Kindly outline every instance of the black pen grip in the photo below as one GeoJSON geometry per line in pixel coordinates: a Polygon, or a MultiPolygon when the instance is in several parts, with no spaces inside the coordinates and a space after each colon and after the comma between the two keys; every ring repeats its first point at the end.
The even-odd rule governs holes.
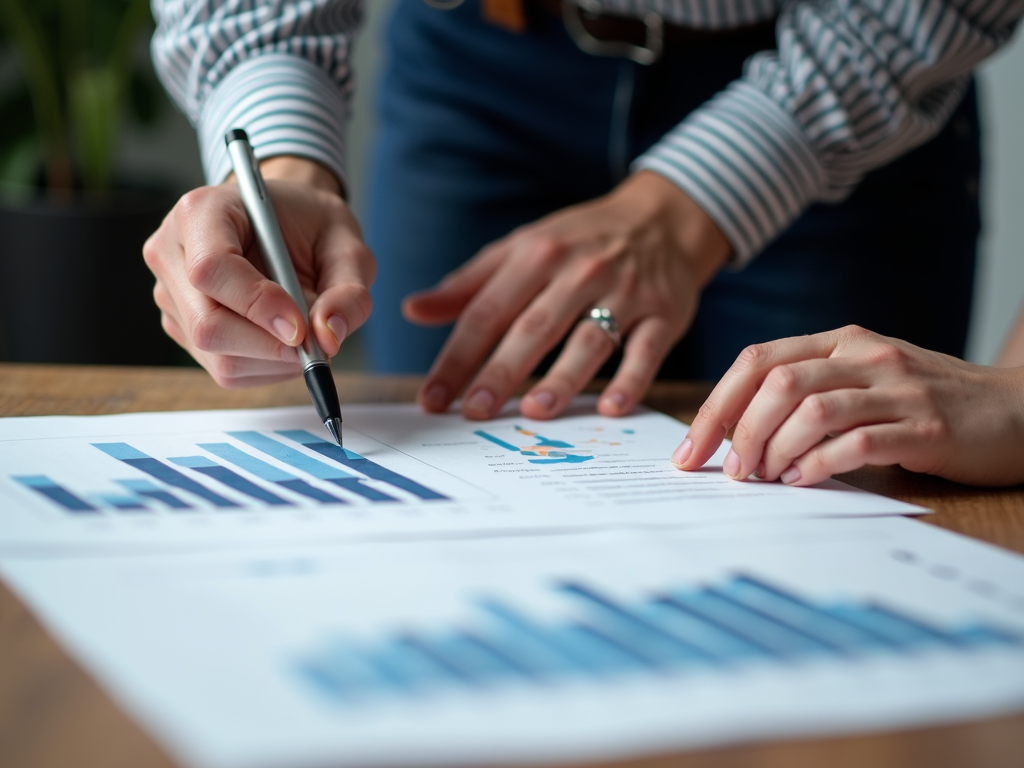
{"type": "Polygon", "coordinates": [[[314,363],[305,369],[304,376],[312,401],[322,423],[332,419],[341,419],[341,413],[338,394],[330,366],[325,363],[314,363]]]}

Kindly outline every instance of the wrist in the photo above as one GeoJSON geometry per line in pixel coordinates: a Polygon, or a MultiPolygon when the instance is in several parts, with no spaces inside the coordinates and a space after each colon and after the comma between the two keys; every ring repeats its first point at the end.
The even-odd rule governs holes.
{"type": "Polygon", "coordinates": [[[706,285],[725,264],[732,253],[732,246],[713,219],[684,191],[667,179],[654,171],[641,170],[631,176],[613,192],[614,196],[624,196],[644,220],[653,223],[667,233],[674,248],[689,267],[700,287],[706,285]]]}
{"type": "MultiPolygon", "coordinates": [[[[302,184],[340,196],[344,198],[344,190],[338,178],[324,166],[312,160],[296,156],[281,155],[260,160],[260,172],[264,179],[271,179],[289,181],[302,184]]],[[[234,183],[233,172],[226,181],[234,183]]]]}

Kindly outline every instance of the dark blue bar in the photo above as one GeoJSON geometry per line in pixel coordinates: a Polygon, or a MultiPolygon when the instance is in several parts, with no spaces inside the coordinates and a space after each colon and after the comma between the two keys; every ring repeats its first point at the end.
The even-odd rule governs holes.
{"type": "Polygon", "coordinates": [[[432,642],[431,646],[455,667],[461,669],[466,676],[476,681],[519,679],[531,679],[531,671],[511,656],[491,643],[470,632],[456,631],[450,635],[438,638],[432,642]]]}
{"type": "Polygon", "coordinates": [[[498,601],[489,599],[480,601],[480,606],[494,619],[498,621],[503,631],[502,636],[508,638],[508,642],[502,644],[514,647],[519,657],[535,671],[540,674],[553,674],[589,671],[589,667],[579,661],[571,649],[560,643],[556,633],[537,625],[512,608],[498,601]]]}
{"type": "Polygon", "coordinates": [[[455,684],[463,684],[467,682],[458,670],[453,669],[428,651],[417,638],[406,635],[390,640],[381,650],[368,654],[367,658],[384,676],[395,684],[405,688],[417,689],[455,684]]]}
{"type": "Polygon", "coordinates": [[[154,484],[146,480],[119,480],[115,481],[139,496],[147,498],[151,498],[164,504],[173,509],[194,509],[194,507],[178,498],[169,492],[161,489],[154,484]]]}
{"type": "Polygon", "coordinates": [[[384,482],[413,494],[424,500],[448,500],[449,497],[445,496],[376,463],[356,453],[324,441],[320,438],[304,430],[283,430],[278,433],[344,466],[359,472],[367,477],[384,482]]]}
{"type": "Polygon", "coordinates": [[[613,600],[588,587],[575,583],[562,583],[557,586],[562,591],[585,601],[592,609],[596,608],[599,615],[601,628],[611,633],[619,642],[636,649],[644,656],[660,664],[701,663],[712,662],[716,660],[702,650],[667,632],[655,624],[642,618],[613,600]]]}
{"type": "Polygon", "coordinates": [[[395,502],[399,500],[394,497],[380,491],[364,484],[362,478],[336,478],[328,481],[350,492],[361,496],[373,502],[395,502]]]}
{"type": "Polygon", "coordinates": [[[113,443],[109,444],[91,444],[95,447],[113,457],[171,486],[180,488],[208,501],[215,506],[222,508],[238,508],[242,505],[209,490],[199,483],[157,460],[146,455],[124,443],[113,443]]]}
{"type": "Polygon", "coordinates": [[[807,654],[819,653],[822,649],[817,643],[810,642],[802,635],[797,634],[742,607],[706,590],[694,593],[676,592],[664,598],[667,602],[737,636],[748,643],[757,646],[781,659],[807,654]]]}
{"type": "Polygon", "coordinates": [[[840,654],[847,653],[849,648],[823,637],[812,629],[798,626],[770,611],[735,599],[717,588],[712,587],[705,590],[706,593],[746,611],[772,624],[793,636],[803,639],[807,651],[817,650],[840,654]]]}
{"type": "Polygon", "coordinates": [[[315,500],[324,504],[339,504],[344,505],[350,503],[345,500],[327,493],[311,485],[303,480],[296,478],[297,479],[277,481],[278,485],[291,491],[315,500]]]}
{"type": "Polygon", "coordinates": [[[892,643],[880,635],[850,624],[788,592],[751,576],[739,575],[721,590],[728,597],[764,614],[769,614],[788,625],[809,635],[813,635],[836,647],[856,651],[868,648],[893,647],[892,643]]]}
{"type": "Polygon", "coordinates": [[[754,658],[770,657],[772,653],[759,646],[752,644],[732,633],[693,614],[682,609],[667,598],[656,598],[640,609],[666,631],[701,649],[709,656],[724,664],[754,658]]]}
{"type": "Polygon", "coordinates": [[[29,476],[12,476],[13,480],[26,487],[37,492],[70,512],[81,513],[101,513],[98,508],[60,486],[45,475],[31,475],[29,476]]]}
{"type": "Polygon", "coordinates": [[[185,466],[214,479],[229,487],[253,498],[273,506],[295,506],[292,502],[282,498],[259,486],[231,470],[227,468],[214,463],[202,456],[168,458],[170,461],[181,466],[185,466]]]}
{"type": "Polygon", "coordinates": [[[132,496],[126,497],[103,494],[99,496],[107,503],[119,510],[124,511],[150,511],[142,501],[136,497],[132,496]]]}

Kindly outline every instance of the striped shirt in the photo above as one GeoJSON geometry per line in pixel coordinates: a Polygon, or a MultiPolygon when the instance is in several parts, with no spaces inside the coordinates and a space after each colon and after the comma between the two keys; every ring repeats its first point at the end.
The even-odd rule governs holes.
{"type": "MultiPolygon", "coordinates": [[[[677,126],[634,162],[633,170],[649,169],[664,175],[688,193],[714,219],[732,244],[738,265],[748,262],[814,202],[840,202],[866,174],[930,139],[939,131],[965,92],[972,68],[1009,40],[1024,7],[1022,0],[599,0],[608,13],[639,16],[654,9],[671,23],[706,29],[726,29],[777,17],[778,50],[759,53],[747,60],[743,76],[677,126]]],[[[231,127],[246,127],[259,157],[289,154],[317,160],[344,180],[344,138],[352,88],[350,57],[352,38],[363,16],[363,0],[152,0],[158,27],[151,46],[161,80],[198,129],[206,177],[213,184],[225,179],[231,169],[221,136],[231,127]]]]}

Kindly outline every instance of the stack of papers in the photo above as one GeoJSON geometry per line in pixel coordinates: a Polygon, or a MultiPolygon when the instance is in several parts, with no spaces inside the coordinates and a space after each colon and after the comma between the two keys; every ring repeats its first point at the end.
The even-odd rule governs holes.
{"type": "Polygon", "coordinates": [[[0,420],[0,573],[63,643],[186,767],[245,768],[578,761],[755,739],[898,727],[986,716],[1024,707],[1024,558],[896,515],[926,511],[832,482],[810,489],[726,479],[717,467],[683,474],[666,460],[687,427],[650,411],[615,420],[594,416],[591,402],[566,418],[542,424],[510,414],[485,424],[423,414],[411,406],[347,407],[344,450],[330,444],[308,409],[0,420]]]}

